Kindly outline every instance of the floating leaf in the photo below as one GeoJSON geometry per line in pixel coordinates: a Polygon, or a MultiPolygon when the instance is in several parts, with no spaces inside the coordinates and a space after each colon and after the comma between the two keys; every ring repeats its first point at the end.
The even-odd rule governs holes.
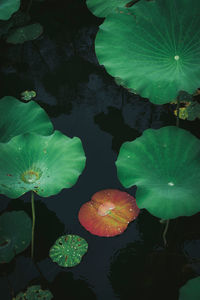
{"type": "Polygon", "coordinates": [[[85,156],[81,141],[78,137],[70,138],[64,135],[60,131],[55,131],[51,136],[43,136],[32,133],[28,133],[14,137],[8,143],[0,143],[0,192],[11,198],[16,198],[29,191],[33,190],[39,195],[45,197],[59,193],[64,188],[69,188],[75,184],[85,165],[85,156]]]}
{"type": "Polygon", "coordinates": [[[199,87],[200,69],[198,66],[200,65],[200,20],[199,16],[200,0],[183,1],[175,0],[161,0],[146,2],[145,0],[141,0],[131,7],[118,8],[107,16],[103,24],[101,25],[95,41],[96,54],[100,64],[104,65],[108,73],[122,80],[123,85],[144,97],[149,98],[152,103],[159,104],[163,104],[175,100],[180,90],[192,93],[199,87]]]}
{"type": "Polygon", "coordinates": [[[188,281],[184,286],[180,288],[179,296],[179,300],[199,300],[200,298],[200,276],[198,277],[197,277],[188,281]]]}
{"type": "Polygon", "coordinates": [[[113,236],[118,235],[124,232],[130,222],[134,220],[138,216],[139,212],[139,208],[138,208],[134,197],[125,192],[119,190],[113,189],[107,189],[98,192],[94,194],[89,202],[84,203],[80,209],[78,217],[81,224],[87,230],[91,233],[100,236],[110,237],[113,236]]]}
{"type": "Polygon", "coordinates": [[[116,162],[119,181],[127,188],[137,184],[136,201],[139,208],[146,208],[152,214],[160,218],[165,219],[175,218],[179,216],[190,216],[200,211],[200,203],[199,199],[200,191],[200,140],[187,131],[173,126],[167,126],[157,130],[153,129],[148,129],[144,131],[142,136],[131,142],[124,143],[120,149],[119,155],[116,162]]]}
{"type": "Polygon", "coordinates": [[[0,109],[1,113],[0,124],[0,142],[6,142],[15,136],[23,133],[30,132],[35,132],[44,135],[50,135],[53,131],[53,126],[49,119],[48,115],[46,113],[38,104],[34,102],[24,103],[11,96],[5,96],[0,101],[0,109]]]}
{"type": "Polygon", "coordinates": [[[31,220],[27,214],[23,211],[14,211],[10,212],[3,213],[0,217],[0,263],[7,263],[11,261],[15,255],[25,250],[29,246],[31,239],[31,228],[32,224],[31,220]]]}
{"type": "Polygon", "coordinates": [[[41,35],[43,31],[43,27],[38,23],[34,23],[36,24],[33,24],[17,28],[12,30],[9,34],[6,40],[9,43],[15,44],[19,44],[23,43],[27,41],[33,40],[37,38],[41,35]]]}
{"type": "Polygon", "coordinates": [[[53,297],[52,293],[48,290],[42,290],[40,285],[35,285],[28,287],[28,288],[25,293],[21,292],[16,296],[15,300],[49,300],[53,299],[53,297]]]}
{"type": "Polygon", "coordinates": [[[0,20],[8,20],[12,15],[12,14],[18,10],[20,6],[20,0],[1,0],[0,5],[0,20]]]}
{"type": "Polygon", "coordinates": [[[108,0],[87,0],[86,3],[88,7],[95,16],[100,17],[105,17],[117,7],[124,7],[128,2],[129,4],[130,0],[108,0]]]}
{"type": "Polygon", "coordinates": [[[36,92],[34,91],[29,91],[27,90],[21,93],[21,99],[25,101],[30,101],[32,98],[36,97],[36,92]]]}
{"type": "Polygon", "coordinates": [[[57,263],[59,266],[66,267],[73,267],[79,264],[81,260],[83,255],[87,252],[88,248],[88,245],[86,241],[81,237],[77,235],[65,235],[58,238],[55,243],[51,248],[49,254],[49,255],[53,261],[57,263]]]}

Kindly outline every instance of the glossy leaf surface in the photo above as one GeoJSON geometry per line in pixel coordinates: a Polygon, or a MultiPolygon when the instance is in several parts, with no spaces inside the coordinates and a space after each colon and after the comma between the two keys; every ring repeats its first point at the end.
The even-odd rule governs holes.
{"type": "Polygon", "coordinates": [[[198,277],[197,277],[188,281],[184,286],[180,288],[179,295],[179,300],[199,300],[200,298],[200,276],[198,277]]]}
{"type": "Polygon", "coordinates": [[[69,188],[75,184],[79,176],[82,172],[85,166],[85,156],[81,141],[78,137],[70,138],[64,135],[60,131],[55,131],[51,136],[43,136],[32,133],[28,133],[14,137],[7,143],[0,143],[0,192],[11,198],[16,198],[29,191],[33,190],[39,195],[45,197],[59,193],[64,188],[69,188]]]}
{"type": "Polygon", "coordinates": [[[156,104],[162,104],[170,102],[176,98],[180,90],[182,90],[192,93],[199,87],[200,69],[200,21],[199,14],[200,4],[199,0],[166,0],[148,1],[142,0],[129,8],[119,8],[107,16],[103,24],[101,25],[95,41],[96,54],[100,64],[104,65],[108,73],[120,80],[121,84],[144,97],[149,98],[150,101],[156,104]]]}
{"type": "Polygon", "coordinates": [[[125,231],[129,223],[137,217],[139,213],[139,209],[137,205],[134,197],[125,192],[119,190],[113,189],[100,190],[102,191],[97,192],[92,196],[91,201],[84,203],[81,207],[79,211],[78,217],[80,222],[83,227],[91,233],[95,235],[109,237],[121,234],[125,231]]]}
{"type": "Polygon", "coordinates": [[[157,130],[153,129],[148,129],[144,131],[142,136],[131,142],[124,143],[120,149],[119,155],[116,162],[119,181],[127,188],[135,185],[137,186],[136,199],[139,208],[146,208],[152,214],[160,218],[165,219],[175,218],[179,216],[190,216],[200,211],[200,203],[199,199],[200,189],[200,140],[187,131],[173,126],[167,126],[157,130]]]}
{"type": "Polygon", "coordinates": [[[24,103],[11,96],[4,96],[0,101],[0,110],[1,114],[0,123],[0,142],[6,142],[15,136],[24,133],[29,132],[33,132],[38,133],[44,135],[50,135],[53,131],[53,126],[48,116],[44,110],[35,102],[24,103]]]}
{"type": "Polygon", "coordinates": [[[80,263],[82,256],[86,253],[88,249],[88,245],[86,241],[81,237],[77,235],[64,235],[66,236],[62,236],[56,240],[55,244],[51,247],[49,254],[52,260],[62,267],[73,267],[80,263]]]}
{"type": "Polygon", "coordinates": [[[14,211],[10,212],[3,213],[0,217],[0,263],[7,263],[11,261],[15,255],[25,250],[29,246],[31,239],[31,229],[32,223],[30,217],[23,211],[14,211]]]}

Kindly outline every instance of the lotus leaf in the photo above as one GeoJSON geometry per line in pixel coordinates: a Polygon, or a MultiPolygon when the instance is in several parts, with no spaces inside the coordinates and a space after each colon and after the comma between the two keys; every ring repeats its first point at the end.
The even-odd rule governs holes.
{"type": "Polygon", "coordinates": [[[36,24],[33,24],[17,28],[12,30],[8,36],[6,40],[9,43],[15,44],[19,44],[23,43],[27,41],[33,40],[37,38],[41,35],[43,31],[43,27],[38,23],[34,23],[36,24]]]}
{"type": "Polygon", "coordinates": [[[124,7],[128,2],[129,4],[130,0],[93,0],[87,0],[86,3],[88,7],[95,16],[100,17],[105,17],[117,7],[124,7]]]}
{"type": "Polygon", "coordinates": [[[40,285],[35,285],[28,287],[28,288],[25,293],[21,292],[16,296],[15,300],[49,300],[53,299],[53,295],[52,294],[49,290],[42,290],[40,285]]]}
{"type": "Polygon", "coordinates": [[[0,217],[0,263],[7,263],[11,261],[15,255],[25,250],[29,246],[31,239],[31,228],[32,224],[31,220],[27,214],[23,211],[14,211],[10,212],[3,213],[0,217]]]}
{"type": "Polygon", "coordinates": [[[148,129],[144,131],[142,136],[131,142],[124,143],[120,149],[119,155],[116,162],[117,167],[118,177],[122,184],[127,188],[136,185],[137,187],[136,198],[136,202],[139,208],[146,208],[152,214],[160,218],[165,219],[175,218],[179,216],[190,216],[200,211],[200,203],[199,199],[200,191],[200,140],[185,130],[172,126],[167,126],[157,130],[153,129],[148,129]]]}
{"type": "Polygon", "coordinates": [[[12,15],[12,14],[18,10],[20,6],[20,0],[1,0],[0,5],[0,20],[8,20],[12,15]]]}
{"type": "Polygon", "coordinates": [[[179,300],[199,300],[200,298],[200,276],[198,277],[197,277],[188,281],[184,286],[180,288],[179,296],[179,300]]]}
{"type": "Polygon", "coordinates": [[[46,113],[38,104],[34,102],[24,103],[11,96],[5,96],[0,101],[0,109],[1,113],[0,124],[0,142],[6,142],[13,137],[20,134],[28,132],[34,132],[45,135],[50,135],[53,131],[53,126],[49,119],[48,115],[46,113]]]}
{"type": "Polygon", "coordinates": [[[200,0],[161,0],[146,2],[145,0],[141,0],[131,7],[118,8],[107,16],[103,24],[101,25],[96,37],[95,45],[97,57],[100,63],[104,65],[109,74],[120,79],[126,87],[139,94],[143,97],[149,98],[151,102],[158,104],[162,104],[170,102],[175,99],[181,90],[193,93],[199,87],[200,69],[200,19],[199,14],[200,4],[200,0]]]}
{"type": "Polygon", "coordinates": [[[73,267],[80,263],[82,256],[86,253],[88,249],[88,245],[86,241],[81,237],[77,235],[66,235],[58,238],[55,243],[51,248],[49,254],[52,260],[62,267],[73,267]]]}
{"type": "Polygon", "coordinates": [[[25,101],[30,101],[32,98],[36,97],[36,92],[34,91],[29,91],[27,90],[21,93],[21,99],[25,101]]]}
{"type": "Polygon", "coordinates": [[[69,188],[75,184],[85,165],[85,156],[81,141],[78,137],[70,138],[64,135],[60,131],[55,131],[51,136],[43,136],[32,133],[27,133],[13,137],[8,143],[0,143],[0,192],[11,198],[16,198],[29,191],[34,191],[39,195],[45,197],[56,194],[64,188],[69,188]]]}

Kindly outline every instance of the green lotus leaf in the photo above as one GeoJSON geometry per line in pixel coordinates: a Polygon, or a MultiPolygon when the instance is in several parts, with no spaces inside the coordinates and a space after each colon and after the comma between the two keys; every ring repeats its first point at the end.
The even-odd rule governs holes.
{"type": "Polygon", "coordinates": [[[199,199],[200,191],[200,140],[185,130],[172,126],[167,126],[157,130],[153,129],[148,129],[144,131],[142,136],[131,142],[125,142],[121,147],[116,163],[119,181],[127,188],[135,185],[137,186],[136,201],[139,208],[146,208],[152,214],[160,218],[165,219],[175,218],[179,216],[190,216],[200,211],[200,203],[199,199]]]}
{"type": "Polygon", "coordinates": [[[10,212],[3,213],[0,217],[0,263],[7,263],[11,261],[15,255],[25,250],[29,246],[31,239],[31,228],[32,224],[31,220],[27,214],[23,211],[14,211],[10,212]]]}
{"type": "Polygon", "coordinates": [[[81,141],[78,137],[70,138],[64,135],[60,131],[55,131],[51,136],[43,136],[32,133],[27,133],[13,137],[8,143],[0,143],[0,192],[11,198],[16,198],[27,192],[32,190],[41,196],[46,197],[59,193],[64,188],[69,188],[75,184],[85,165],[85,156],[81,141]]]}
{"type": "Polygon", "coordinates": [[[19,44],[23,43],[27,41],[33,40],[37,38],[41,35],[43,31],[43,27],[38,23],[34,23],[36,24],[33,24],[17,28],[12,30],[8,36],[6,40],[9,43],[15,44],[19,44]]]}
{"type": "Polygon", "coordinates": [[[88,7],[93,14],[98,17],[105,17],[117,7],[124,7],[128,2],[129,4],[130,0],[93,0],[87,0],[86,3],[88,7]]]}
{"type": "Polygon", "coordinates": [[[0,123],[0,142],[6,142],[13,137],[20,134],[28,132],[35,132],[44,135],[50,135],[53,131],[53,126],[49,119],[48,115],[46,113],[38,104],[34,102],[24,103],[11,96],[5,96],[0,101],[0,110],[1,114],[0,123]]]}
{"type": "Polygon", "coordinates": [[[21,292],[16,296],[15,300],[49,300],[53,299],[53,297],[52,293],[48,290],[42,290],[40,285],[35,285],[28,287],[28,288],[25,293],[21,292]]]}
{"type": "Polygon", "coordinates": [[[32,90],[31,91],[27,90],[21,93],[21,99],[25,101],[29,101],[33,98],[36,97],[36,92],[32,90]]]}
{"type": "Polygon", "coordinates": [[[20,6],[20,0],[1,0],[0,3],[0,20],[8,20],[12,15],[12,14],[18,10],[20,6]]]}
{"type": "Polygon", "coordinates": [[[59,266],[66,267],[73,267],[79,264],[81,260],[83,255],[87,252],[88,248],[88,245],[86,241],[81,237],[77,235],[65,235],[58,238],[55,243],[51,248],[49,254],[49,255],[53,261],[57,263],[59,266]]]}
{"type": "Polygon", "coordinates": [[[200,19],[199,14],[200,4],[200,0],[159,0],[147,2],[142,0],[129,8],[119,8],[108,15],[97,33],[95,44],[96,54],[100,64],[104,65],[108,73],[121,80],[124,86],[139,94],[143,97],[149,98],[151,102],[158,104],[162,104],[170,102],[176,98],[180,90],[193,94],[199,86],[200,70],[200,19]]]}
{"type": "Polygon", "coordinates": [[[197,277],[188,281],[184,286],[180,288],[179,293],[179,300],[199,300],[200,298],[200,276],[198,277],[197,277]]]}

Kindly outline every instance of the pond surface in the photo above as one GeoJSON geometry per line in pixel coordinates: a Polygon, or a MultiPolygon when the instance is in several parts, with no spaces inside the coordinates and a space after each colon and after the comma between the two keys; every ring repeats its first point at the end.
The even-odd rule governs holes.
{"type": "MultiPolygon", "coordinates": [[[[169,125],[176,125],[172,107],[168,104],[163,106],[155,105],[117,85],[114,80],[97,61],[94,50],[94,39],[99,26],[104,20],[94,17],[88,10],[84,1],[53,1],[35,2],[31,9],[31,19],[44,25],[44,33],[37,40],[20,45],[10,45],[1,40],[0,67],[0,96],[10,95],[20,99],[20,93],[26,90],[35,90],[37,94],[36,100],[46,111],[54,124],[54,128],[71,137],[76,136],[81,139],[87,159],[86,166],[76,185],[69,189],[63,189],[58,195],[47,198],[36,197],[36,221],[35,264],[30,260],[30,247],[8,264],[2,266],[0,274],[1,300],[11,299],[12,293],[16,294],[31,284],[39,284],[51,290],[55,299],[68,299],[72,300],[87,299],[109,300],[122,299],[126,300],[133,299],[139,300],[162,299],[178,300],[178,289],[188,280],[200,274],[200,213],[190,217],[183,217],[170,221],[167,237],[168,243],[167,250],[163,246],[162,234],[165,227],[144,209],[135,221],[130,223],[126,231],[121,235],[109,239],[92,235],[81,226],[78,220],[78,212],[82,204],[88,201],[95,192],[108,188],[119,189],[135,196],[136,188],[124,189],[117,177],[115,162],[122,142],[133,140],[141,135],[146,128],[158,128],[169,125]],[[80,264],[73,268],[63,268],[52,262],[48,255],[49,248],[61,234],[76,234],[86,239],[89,245],[87,253],[80,264]]],[[[31,217],[30,192],[18,199],[11,200],[1,195],[0,211],[25,210],[31,217]]],[[[180,120],[180,126],[200,138],[200,121],[193,122],[180,120]]]]}

